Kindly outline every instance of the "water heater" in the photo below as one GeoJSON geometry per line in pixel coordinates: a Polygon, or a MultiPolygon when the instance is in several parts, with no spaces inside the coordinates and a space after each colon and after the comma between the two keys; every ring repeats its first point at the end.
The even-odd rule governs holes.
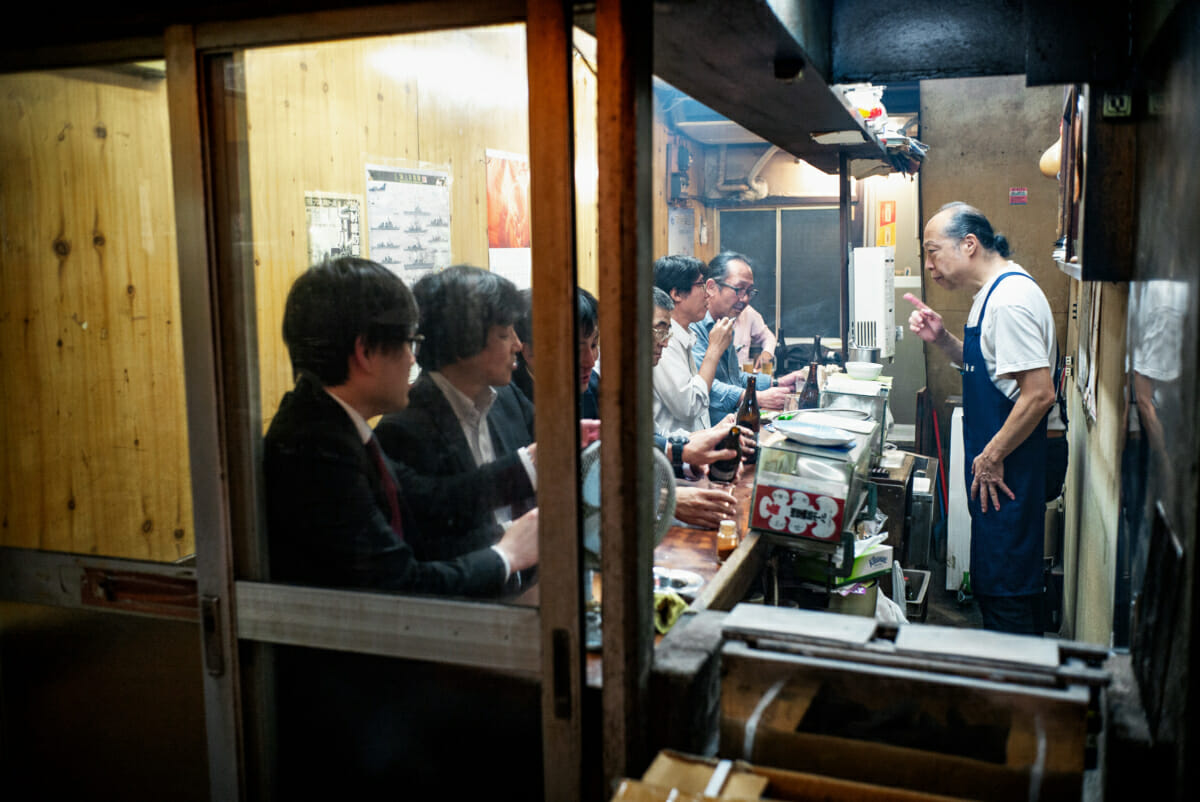
{"type": "Polygon", "coordinates": [[[881,357],[894,358],[896,334],[895,328],[894,269],[895,256],[893,246],[859,247],[854,249],[850,273],[851,302],[850,307],[850,328],[854,346],[861,348],[877,348],[881,357]]]}

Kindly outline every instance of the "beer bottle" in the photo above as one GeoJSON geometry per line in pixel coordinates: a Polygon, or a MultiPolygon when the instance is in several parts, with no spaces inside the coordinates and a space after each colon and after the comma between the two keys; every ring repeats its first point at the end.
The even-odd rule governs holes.
{"type": "Polygon", "coordinates": [[[757,434],[760,429],[761,420],[760,409],[757,398],[756,381],[757,371],[753,371],[742,395],[736,415],[736,424],[754,435],[755,445],[752,449],[747,449],[743,455],[743,462],[748,465],[755,465],[757,457],[757,434]]]}
{"type": "Polygon", "coordinates": [[[819,407],[820,403],[819,371],[820,359],[820,336],[815,336],[814,341],[814,348],[812,360],[809,366],[806,379],[800,395],[799,404],[799,409],[814,409],[819,407]]]}
{"type": "Polygon", "coordinates": [[[731,459],[719,460],[710,464],[708,475],[711,480],[720,483],[732,483],[736,475],[741,459],[741,451],[740,446],[741,430],[739,426],[735,425],[730,428],[729,434],[724,437],[718,446],[719,450],[731,449],[736,453],[731,459]]]}

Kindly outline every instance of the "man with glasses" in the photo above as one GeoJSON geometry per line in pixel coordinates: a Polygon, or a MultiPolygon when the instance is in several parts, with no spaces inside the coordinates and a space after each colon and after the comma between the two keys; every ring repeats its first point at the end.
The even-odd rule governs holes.
{"type": "MultiPolygon", "coordinates": [[[[719,426],[693,432],[671,432],[669,438],[656,427],[655,442],[658,447],[664,449],[675,467],[677,476],[681,479],[685,478],[684,463],[693,478],[702,478],[704,466],[714,461],[734,457],[733,449],[721,449],[720,444],[734,422],[731,416],[719,426]]],[[[715,487],[700,487],[683,482],[676,487],[676,504],[675,517],[685,525],[716,530],[721,520],[736,516],[736,499],[729,490],[715,487]]],[[[658,286],[652,289],[654,301],[652,334],[653,338],[652,365],[657,369],[664,354],[664,348],[673,337],[673,324],[671,315],[676,305],[670,296],[658,286]]]]}
{"type": "MultiPolygon", "coordinates": [[[[711,334],[720,320],[736,318],[757,294],[751,265],[747,256],[724,250],[709,262],[705,285],[708,307],[707,313],[701,321],[690,326],[696,337],[692,350],[694,362],[699,368],[707,354],[711,334]]],[[[731,341],[718,362],[709,396],[710,419],[718,419],[736,411],[742,392],[752,378],[756,381],[760,407],[770,409],[782,409],[787,395],[795,390],[796,383],[803,380],[804,371],[796,371],[774,380],[769,375],[745,373],[742,369],[731,341]]]]}
{"type": "MultiPolygon", "coordinates": [[[[419,342],[417,308],[413,296],[396,275],[372,261],[347,257],[311,267],[293,283],[284,310],[283,335],[297,380],[295,388],[284,396],[264,438],[264,466],[271,573],[273,580],[306,584],[478,596],[498,596],[512,572],[532,567],[537,561],[537,512],[533,510],[508,529],[499,541],[443,561],[420,561],[412,547],[422,536],[408,503],[410,492],[429,492],[423,479],[385,456],[366,420],[403,408],[409,403],[409,376],[419,342]]],[[[488,484],[468,475],[442,488],[461,497],[484,494],[488,484]]]]}
{"type": "Polygon", "coordinates": [[[656,431],[667,433],[688,433],[708,428],[711,423],[709,414],[710,390],[719,364],[732,339],[733,319],[722,319],[715,323],[708,336],[708,345],[699,363],[693,361],[692,350],[697,336],[688,327],[703,320],[708,309],[708,299],[705,289],[704,263],[693,256],[670,255],[659,258],[654,265],[654,280],[656,288],[667,294],[674,305],[669,314],[668,330],[670,338],[653,370],[653,412],[656,431]]]}
{"type": "Polygon", "coordinates": [[[413,548],[422,559],[447,559],[492,545],[517,516],[536,506],[536,482],[532,403],[510,383],[523,345],[512,325],[525,313],[525,301],[513,283],[494,272],[460,264],[423,277],[413,287],[425,339],[416,361],[424,371],[411,389],[408,407],[384,416],[374,430],[386,454],[429,480],[436,490],[430,498],[412,499],[419,534],[412,539],[413,548]],[[491,483],[484,493],[471,497],[455,497],[438,488],[437,480],[466,474],[486,469],[491,483]]]}

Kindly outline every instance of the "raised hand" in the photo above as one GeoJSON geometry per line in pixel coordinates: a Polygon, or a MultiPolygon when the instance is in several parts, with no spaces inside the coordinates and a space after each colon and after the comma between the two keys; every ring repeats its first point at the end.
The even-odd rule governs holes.
{"type": "Polygon", "coordinates": [[[906,293],[903,297],[915,307],[909,318],[909,329],[925,342],[934,343],[941,339],[946,332],[942,320],[942,316],[929,307],[911,293],[906,293]]]}
{"type": "Polygon", "coordinates": [[[717,354],[724,353],[732,341],[733,335],[734,318],[723,318],[716,321],[710,332],[708,350],[711,351],[715,350],[717,354]]]}

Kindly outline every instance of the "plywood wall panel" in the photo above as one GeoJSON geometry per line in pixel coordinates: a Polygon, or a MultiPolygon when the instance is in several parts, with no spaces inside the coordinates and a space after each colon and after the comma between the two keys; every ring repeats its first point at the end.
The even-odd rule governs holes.
{"type": "Polygon", "coordinates": [[[355,193],[366,203],[365,164],[448,171],[451,178],[451,260],[488,267],[486,153],[490,149],[526,155],[529,149],[524,30],[519,26],[493,28],[256,50],[245,53],[245,78],[248,124],[252,218],[258,299],[259,355],[264,426],[268,425],[282,394],[292,386],[291,370],[280,334],[285,296],[294,278],[308,266],[304,191],[355,193]]]}
{"type": "Polygon", "coordinates": [[[14,122],[0,133],[0,231],[0,391],[5,399],[0,415],[0,458],[4,464],[0,490],[0,544],[153,560],[174,560],[194,551],[183,380],[182,347],[177,325],[179,305],[164,82],[95,71],[11,76],[0,79],[5,118],[14,122]]]}

